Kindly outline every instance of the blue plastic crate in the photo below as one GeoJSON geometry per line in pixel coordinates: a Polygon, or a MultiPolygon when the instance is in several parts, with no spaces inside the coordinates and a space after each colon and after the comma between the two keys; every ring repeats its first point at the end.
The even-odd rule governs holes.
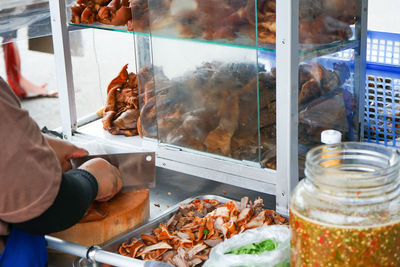
{"type": "Polygon", "coordinates": [[[365,118],[364,137],[366,141],[400,148],[400,73],[367,69],[367,73],[365,95],[365,103],[364,112],[365,118]]]}
{"type": "Polygon", "coordinates": [[[372,31],[368,31],[367,38],[367,54],[366,58],[367,64],[367,68],[371,69],[375,69],[391,71],[400,71],[400,34],[372,31]]]}

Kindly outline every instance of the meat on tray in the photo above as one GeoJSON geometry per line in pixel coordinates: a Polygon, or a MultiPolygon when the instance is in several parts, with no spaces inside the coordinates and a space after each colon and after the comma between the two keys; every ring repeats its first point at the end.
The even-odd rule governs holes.
{"type": "Polygon", "coordinates": [[[165,224],[161,224],[150,233],[142,235],[122,244],[119,249],[119,253],[122,255],[145,260],[153,260],[167,262],[175,266],[179,267],[200,265],[208,259],[211,248],[231,237],[246,230],[267,225],[281,224],[288,225],[287,219],[277,214],[274,210],[263,209],[263,201],[260,197],[253,202],[247,197],[243,197],[240,203],[233,201],[224,204],[212,199],[197,199],[189,203],[181,205],[178,210],[165,224]]]}

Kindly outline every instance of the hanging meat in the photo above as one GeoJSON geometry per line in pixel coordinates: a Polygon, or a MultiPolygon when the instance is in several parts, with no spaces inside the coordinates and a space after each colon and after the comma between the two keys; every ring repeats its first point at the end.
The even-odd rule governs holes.
{"type": "Polygon", "coordinates": [[[128,73],[127,69],[128,65],[125,65],[117,77],[111,81],[107,89],[107,98],[106,105],[103,111],[103,117],[102,121],[104,129],[108,131],[112,134],[122,134],[126,136],[133,136],[138,134],[137,125],[140,113],[139,111],[138,88],[137,76],[133,73],[128,73]]]}

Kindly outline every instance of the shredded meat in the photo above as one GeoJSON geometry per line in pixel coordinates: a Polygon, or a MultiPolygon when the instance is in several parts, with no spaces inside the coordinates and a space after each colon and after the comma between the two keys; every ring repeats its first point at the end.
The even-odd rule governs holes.
{"type": "Polygon", "coordinates": [[[248,201],[248,197],[244,197],[240,203],[233,201],[224,204],[212,199],[197,199],[189,203],[182,205],[177,212],[168,220],[167,224],[160,224],[159,227],[153,230],[153,235],[145,234],[141,235],[142,242],[134,237],[131,243],[123,243],[119,250],[120,254],[136,258],[149,259],[166,262],[178,267],[190,267],[198,265],[207,260],[212,247],[216,246],[224,240],[248,229],[273,224],[288,224],[287,219],[276,214],[275,211],[262,209],[263,203],[261,198],[255,199],[254,204],[248,201]],[[242,206],[243,210],[239,211],[242,206]]]}

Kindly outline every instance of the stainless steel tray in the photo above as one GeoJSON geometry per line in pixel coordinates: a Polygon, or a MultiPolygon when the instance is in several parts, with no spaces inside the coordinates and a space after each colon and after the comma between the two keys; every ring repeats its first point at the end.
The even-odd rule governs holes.
{"type": "MultiPolygon", "coordinates": [[[[214,199],[222,203],[226,203],[233,200],[228,198],[215,195],[201,195],[189,198],[182,201],[173,206],[166,210],[157,217],[141,226],[121,236],[119,236],[102,245],[101,248],[106,251],[117,253],[119,248],[123,242],[128,242],[134,237],[140,237],[141,234],[151,234],[153,229],[157,228],[161,223],[166,223],[178,210],[180,205],[188,203],[196,199],[214,199]]],[[[76,258],[72,266],[79,267],[91,267],[104,266],[99,263],[89,263],[86,259],[82,258],[76,258]]]]}

